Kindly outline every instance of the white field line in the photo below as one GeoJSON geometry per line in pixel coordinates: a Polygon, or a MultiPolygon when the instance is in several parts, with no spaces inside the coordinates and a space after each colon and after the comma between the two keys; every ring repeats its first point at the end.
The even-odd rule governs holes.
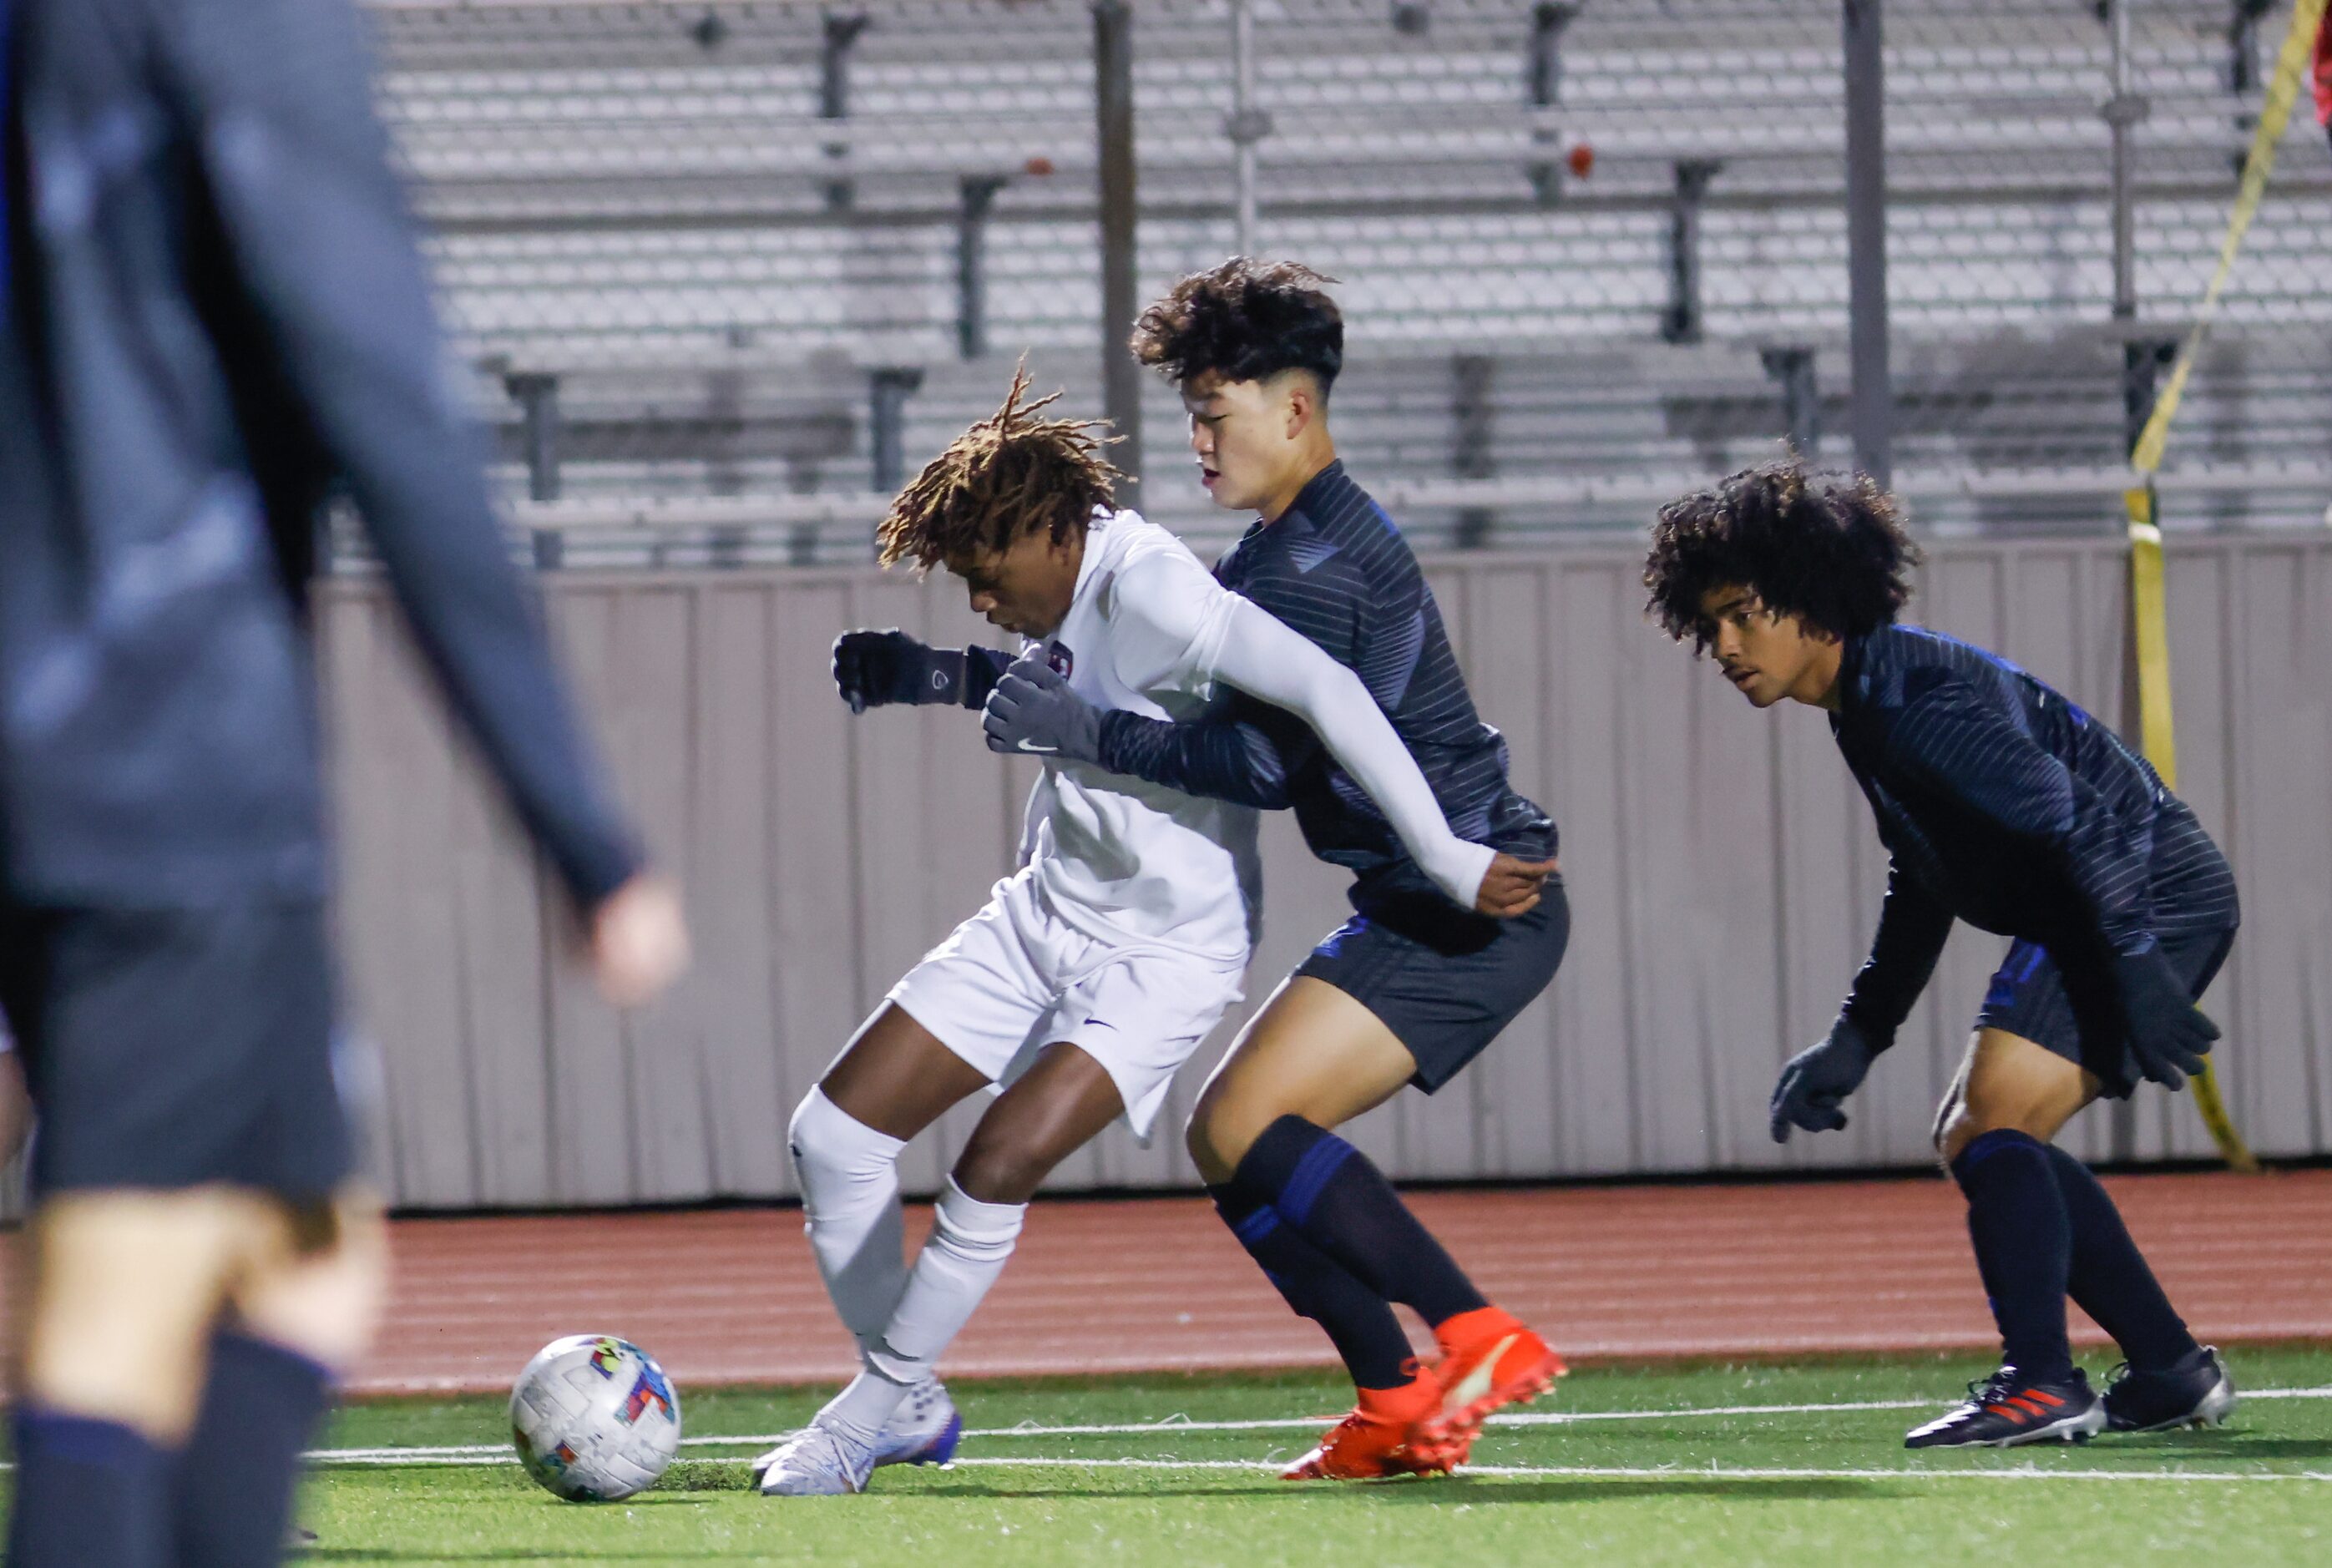
{"type": "MultiPolygon", "coordinates": [[[[1489,1425],[1519,1427],[1558,1425],[1605,1420],[1634,1420],[1751,1415],[1849,1412],[1933,1408],[1938,1398],[1819,1403],[1753,1404],[1628,1410],[1506,1412],[1489,1417],[1489,1425]]],[[[1088,1436],[1314,1429],[1334,1419],[1332,1415],[1303,1418],[1200,1421],[1175,1416],[1157,1422],[1046,1426],[1026,1423],[1010,1428],[966,1429],[965,1438],[1027,1439],[1088,1436]]],[[[307,1459],[321,1464],[454,1464],[514,1460],[507,1444],[367,1447],[310,1451],[307,1459]]],[[[683,1438],[683,1447],[767,1447],[784,1440],[790,1433],[683,1438]]],[[[2332,1399],[2332,1386],[2241,1391],[2242,1400],[2332,1399]]],[[[959,1464],[1106,1464],[1119,1461],[995,1458],[958,1459],[959,1464]]],[[[1248,1468],[1248,1461],[1188,1461],[1192,1467],[1248,1468]]],[[[1515,1471],[1519,1474],[1564,1475],[1574,1472],[1558,1468],[1515,1471]]],[[[1578,1473],[1630,1475],[1622,1470],[1596,1468],[1578,1473]]],[[[1477,1474],[1506,1473],[1494,1468],[1468,1468],[1477,1474]]],[[[1917,1472],[1874,1471],[1878,1476],[1917,1472]]]]}
{"type": "MultiPolygon", "coordinates": [[[[1946,1480],[2021,1481],[2070,1480],[2176,1483],[2295,1482],[2332,1483],[2332,1472],[2112,1470],[2027,1468],[2012,1469],[1919,1469],[1720,1467],[1467,1466],[1457,1471],[1458,1476],[1499,1478],[1591,1478],[1778,1481],[1794,1480],[1924,1481],[1946,1480]]],[[[1216,1471],[1270,1475],[1281,1470],[1281,1461],[1153,1459],[1131,1458],[957,1458],[950,1468],[1108,1469],[1177,1472],[1216,1471]]],[[[516,1464],[515,1457],[505,1451],[491,1457],[414,1457],[411,1450],[372,1456],[362,1450],[349,1450],[328,1462],[337,1465],[386,1465],[464,1468],[516,1464]]]]}

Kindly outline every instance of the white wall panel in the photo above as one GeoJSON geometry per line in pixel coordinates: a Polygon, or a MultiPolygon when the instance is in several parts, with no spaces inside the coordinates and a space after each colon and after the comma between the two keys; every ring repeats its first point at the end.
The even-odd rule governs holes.
{"type": "MultiPolygon", "coordinates": [[[[323,607],[346,865],[342,919],[354,1006],[386,1049],[387,1169],[398,1202],[417,1208],[623,1203],[790,1193],[783,1127],[792,1106],[894,980],[977,905],[1009,862],[1032,768],[987,753],[971,714],[928,710],[849,715],[831,695],[827,649],[843,628],[896,625],[959,644],[983,633],[952,588],[865,570],[550,577],[549,615],[625,794],[661,859],[687,884],[699,967],[674,997],[628,1020],[612,1016],[568,958],[572,922],[419,687],[378,587],[335,582],[323,607]]],[[[1964,928],[1842,1134],[1771,1144],[1763,1104],[1778,1064],[1823,1030],[1868,942],[1885,867],[1865,807],[1813,712],[1756,713],[1642,621],[1636,550],[1607,545],[1433,559],[1431,577],[1485,715],[1509,737],[1517,786],[1556,813],[1574,923],[1569,956],[1550,993],[1436,1101],[1408,1095],[1355,1127],[1354,1140],[1398,1177],[1500,1178],[1925,1162],[1929,1123],[2003,942],[1964,928]]],[[[2237,864],[2245,931],[2208,1004],[2228,1030],[2218,1060],[2239,1119],[2264,1154],[2332,1152],[2332,539],[2228,535],[2174,542],[2169,578],[2182,789],[2237,864]]],[[[2121,720],[2128,689],[2123,550],[2107,540],[1937,543],[1913,617],[1999,648],[2108,720],[2121,720]]],[[[1244,1006],[1179,1083],[1152,1147],[1113,1131],[1056,1173],[1062,1188],[1159,1187],[1194,1181],[1176,1132],[1206,1067],[1290,966],[1345,913],[1341,875],[1307,856],[1290,819],[1266,822],[1266,929],[1244,1006]]],[[[2068,1135],[2083,1153],[2153,1159],[2209,1152],[2189,1103],[2148,1089],[2127,1113],[2096,1112],[2068,1135]]],[[[909,1157],[911,1184],[935,1187],[982,1106],[978,1100],[949,1116],[909,1157]]]]}

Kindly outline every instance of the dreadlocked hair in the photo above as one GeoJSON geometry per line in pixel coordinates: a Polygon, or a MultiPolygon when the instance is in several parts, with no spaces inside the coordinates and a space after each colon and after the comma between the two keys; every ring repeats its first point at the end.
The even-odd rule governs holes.
{"type": "Polygon", "coordinates": [[[1341,312],[1324,287],[1337,281],[1295,263],[1236,256],[1209,270],[1189,274],[1142,313],[1132,334],[1131,347],[1137,359],[1181,384],[1211,371],[1232,382],[1266,379],[1288,369],[1304,369],[1314,375],[1324,395],[1343,368],[1343,328],[1341,312]]]}
{"type": "Polygon", "coordinates": [[[1649,593],[1646,612],[1672,637],[1706,653],[1713,633],[1702,612],[1703,597],[1714,587],[1738,585],[1752,590],[1764,607],[1841,641],[1893,622],[1910,597],[1908,574],[1923,557],[1907,531],[1896,500],[1867,474],[1809,473],[1793,457],[1747,469],[1660,509],[1642,579],[1649,593]]]}
{"type": "Polygon", "coordinates": [[[977,553],[1002,551],[1019,535],[1042,526],[1056,544],[1085,527],[1095,507],[1109,505],[1120,472],[1104,457],[1105,422],[1039,417],[1061,393],[1024,403],[1030,382],[1024,363],[999,409],[960,435],[900,492],[876,531],[883,566],[912,559],[920,570],[977,553]]]}

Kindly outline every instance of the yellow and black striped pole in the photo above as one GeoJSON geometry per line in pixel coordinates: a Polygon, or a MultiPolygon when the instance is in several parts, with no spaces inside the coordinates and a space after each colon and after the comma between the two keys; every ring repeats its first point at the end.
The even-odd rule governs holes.
{"type": "MultiPolygon", "coordinates": [[[[2131,616],[2135,637],[2142,750],[2167,786],[2176,788],[2176,763],[2170,681],[2162,541],[2154,479],[2163,461],[2167,437],[2196,357],[2229,281],[2243,239],[2264,195],[2277,147],[2299,96],[2327,0],[2296,0],[2291,22],[2270,81],[2213,273],[2170,374],[2132,451],[2132,481],[2125,493],[2131,552],[2131,616]]],[[[2208,1064],[2192,1083],[2196,1105],[2224,1159],[2237,1170],[2256,1171],[2259,1165],[2232,1121],[2208,1064]]]]}

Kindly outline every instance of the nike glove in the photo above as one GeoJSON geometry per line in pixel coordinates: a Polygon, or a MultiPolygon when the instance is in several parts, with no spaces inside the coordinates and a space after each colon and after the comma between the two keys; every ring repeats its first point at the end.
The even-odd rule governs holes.
{"type": "Polygon", "coordinates": [[[1079,697],[1040,655],[1017,660],[999,681],[985,704],[983,725],[989,749],[997,752],[1036,755],[1095,764],[1099,760],[1101,711],[1079,697]]]}
{"type": "Polygon", "coordinates": [[[855,712],[886,704],[961,704],[968,660],[963,650],[936,650],[897,629],[852,632],[844,633],[834,645],[833,674],[840,693],[855,712]]]}
{"type": "Polygon", "coordinates": [[[1860,1085],[1876,1056],[1890,1042],[1877,1039],[1842,1013],[1824,1041],[1798,1054],[1786,1064],[1770,1100],[1770,1131],[1774,1143],[1787,1143],[1792,1124],[1808,1132],[1842,1129],[1849,1123],[1840,1104],[1860,1085]]]}
{"type": "Polygon", "coordinates": [[[2174,1090],[2183,1086],[2186,1077],[2201,1073],[2212,1041],[2219,1037],[2219,1028],[2196,1007],[2187,989],[2157,947],[2135,954],[2117,954],[2113,960],[2112,976],[2131,1050],[2144,1076],[2174,1090]]]}

